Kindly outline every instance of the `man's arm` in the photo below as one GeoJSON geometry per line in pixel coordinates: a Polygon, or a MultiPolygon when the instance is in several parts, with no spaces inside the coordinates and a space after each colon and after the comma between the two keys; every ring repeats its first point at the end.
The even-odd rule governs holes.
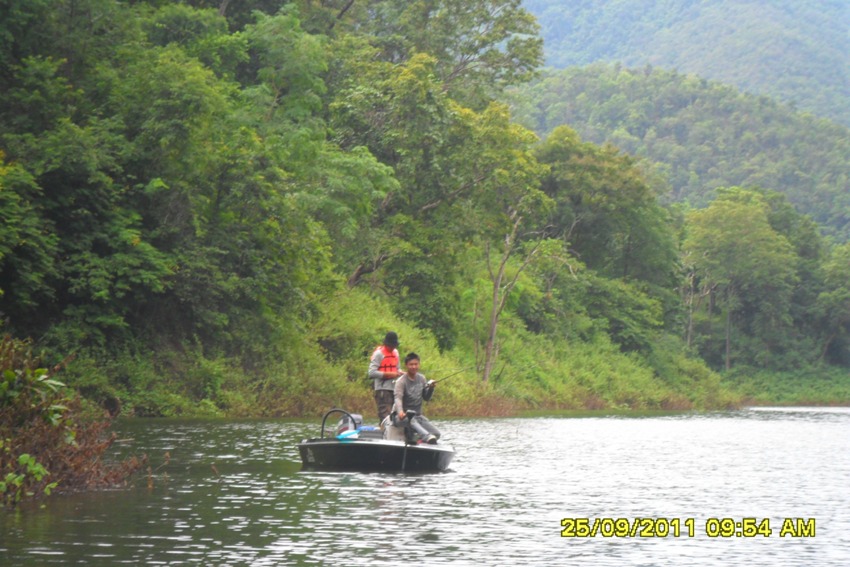
{"type": "Polygon", "coordinates": [[[394,389],[394,402],[393,406],[392,411],[396,412],[399,417],[399,419],[403,419],[404,415],[403,407],[404,383],[407,378],[403,378],[398,380],[395,384],[394,389]]]}
{"type": "MultiPolygon", "coordinates": [[[[384,354],[381,348],[378,348],[373,354],[370,360],[368,375],[368,379],[394,379],[402,375],[400,367],[396,367],[395,371],[385,372],[378,370],[384,358],[384,354]]],[[[396,350],[396,357],[398,360],[398,354],[396,350]]]]}
{"type": "Polygon", "coordinates": [[[384,357],[383,353],[379,347],[374,352],[370,360],[368,372],[368,379],[380,379],[383,377],[383,373],[380,371],[378,369],[384,357]]]}

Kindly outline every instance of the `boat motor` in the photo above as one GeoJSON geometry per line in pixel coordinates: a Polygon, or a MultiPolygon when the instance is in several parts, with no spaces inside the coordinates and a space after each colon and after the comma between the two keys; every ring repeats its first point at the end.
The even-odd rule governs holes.
{"type": "Polygon", "coordinates": [[[358,414],[346,414],[337,422],[336,434],[339,435],[347,431],[356,431],[362,427],[362,415],[358,414]]]}

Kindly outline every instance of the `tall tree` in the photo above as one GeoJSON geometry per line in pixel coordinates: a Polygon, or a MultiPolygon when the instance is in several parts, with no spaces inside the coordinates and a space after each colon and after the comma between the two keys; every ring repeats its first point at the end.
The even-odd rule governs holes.
{"type": "Polygon", "coordinates": [[[850,244],[844,244],[834,247],[823,266],[825,285],[823,290],[818,294],[815,311],[818,315],[821,338],[820,360],[827,360],[831,357],[834,361],[847,364],[848,341],[850,337],[850,280],[850,244]]]}
{"type": "Polygon", "coordinates": [[[507,107],[493,104],[481,115],[473,139],[482,150],[478,164],[483,170],[494,172],[483,184],[475,214],[485,244],[487,268],[491,283],[491,296],[481,372],[482,381],[489,381],[498,353],[498,326],[503,311],[519,277],[533,259],[548,236],[545,220],[547,211],[554,204],[539,188],[539,180],[544,169],[533,157],[531,146],[536,139],[532,133],[510,122],[507,107]],[[520,257],[512,268],[508,262],[520,257]]]}
{"type": "Polygon", "coordinates": [[[731,188],[721,192],[721,196],[705,209],[692,211],[688,216],[687,235],[682,248],[695,267],[703,286],[715,286],[722,299],[726,315],[724,339],[725,343],[724,364],[727,370],[732,366],[732,329],[734,318],[738,318],[738,324],[766,345],[756,357],[763,363],[770,357],[771,334],[778,329],[788,328],[791,322],[790,305],[794,285],[797,280],[796,266],[797,258],[788,240],[773,229],[768,221],[769,208],[760,193],[739,188],[731,188]]]}
{"type": "Polygon", "coordinates": [[[639,280],[666,288],[674,284],[676,252],[669,214],[659,203],[655,192],[633,159],[610,146],[600,147],[581,140],[576,132],[567,127],[557,127],[536,150],[537,159],[551,167],[542,184],[543,190],[559,203],[551,221],[569,241],[574,252],[592,269],[607,277],[639,280]]]}
{"type": "Polygon", "coordinates": [[[398,66],[378,64],[365,70],[368,81],[364,84],[349,78],[347,72],[337,77],[338,84],[343,84],[331,106],[331,126],[342,149],[348,151],[363,146],[383,164],[391,168],[398,183],[376,204],[369,222],[361,225],[354,240],[340,252],[341,265],[348,268],[349,286],[367,283],[390,294],[397,309],[423,327],[432,329],[443,347],[451,345],[458,301],[453,280],[458,274],[453,268],[471,229],[464,212],[464,204],[481,190],[482,182],[493,173],[482,169],[475,158],[483,149],[467,143],[477,114],[459,106],[446,95],[434,73],[435,60],[421,53],[398,66]]]}
{"type": "Polygon", "coordinates": [[[542,181],[542,190],[558,204],[548,219],[553,231],[567,242],[571,253],[599,278],[621,280],[626,293],[604,293],[618,284],[598,286],[598,292],[585,304],[593,309],[593,316],[608,321],[611,337],[626,350],[644,350],[652,348],[652,334],[661,320],[671,329],[678,318],[679,300],[675,293],[678,282],[677,264],[678,256],[670,212],[660,204],[654,186],[634,160],[610,146],[600,147],[581,140],[576,132],[567,127],[558,127],[536,148],[535,156],[549,168],[542,181]],[[642,332],[637,332],[638,320],[647,324],[642,332]]]}
{"type": "Polygon", "coordinates": [[[0,230],[0,303],[5,316],[15,319],[30,317],[40,304],[51,301],[54,296],[53,282],[54,260],[59,245],[56,233],[45,229],[42,207],[43,193],[31,174],[19,165],[5,163],[0,151],[0,216],[3,220],[0,230]]]}

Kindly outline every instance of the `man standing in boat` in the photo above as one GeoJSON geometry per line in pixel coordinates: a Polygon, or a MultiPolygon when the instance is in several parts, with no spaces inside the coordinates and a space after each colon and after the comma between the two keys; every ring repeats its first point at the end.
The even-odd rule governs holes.
{"type": "Polygon", "coordinates": [[[377,406],[378,420],[381,424],[391,412],[394,400],[394,388],[396,380],[401,374],[400,365],[400,357],[397,349],[399,342],[397,333],[391,331],[386,334],[382,345],[377,348],[371,356],[368,375],[373,381],[374,396],[377,406]]]}
{"type": "Polygon", "coordinates": [[[410,427],[427,443],[435,444],[442,434],[422,413],[423,401],[430,401],[434,392],[435,382],[426,380],[425,376],[419,373],[420,359],[416,353],[412,352],[405,357],[406,373],[396,381],[394,393],[394,401],[393,410],[396,414],[398,421],[404,420],[407,412],[415,412],[415,416],[410,421],[410,427]]]}

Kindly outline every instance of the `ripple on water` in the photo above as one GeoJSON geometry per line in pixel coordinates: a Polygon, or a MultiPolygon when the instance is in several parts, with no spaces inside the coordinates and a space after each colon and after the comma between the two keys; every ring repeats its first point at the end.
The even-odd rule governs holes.
{"type": "Polygon", "coordinates": [[[137,450],[149,453],[154,472],[152,490],[143,479],[135,489],[58,497],[46,507],[2,516],[4,564],[169,565],[387,565],[402,562],[432,565],[592,564],[597,565],[850,565],[850,508],[846,491],[850,477],[850,411],[846,408],[756,408],[735,412],[636,418],[613,417],[445,420],[439,424],[457,454],[447,473],[426,475],[302,472],[295,444],[303,437],[316,436],[316,424],[291,422],[165,421],[123,423],[137,450]],[[589,518],[695,518],[695,537],[639,538],[560,538],[562,517],[589,518]],[[769,518],[775,534],[769,538],[708,538],[704,522],[710,517],[769,518]],[[778,538],[782,518],[816,518],[816,538],[778,538]]]}

